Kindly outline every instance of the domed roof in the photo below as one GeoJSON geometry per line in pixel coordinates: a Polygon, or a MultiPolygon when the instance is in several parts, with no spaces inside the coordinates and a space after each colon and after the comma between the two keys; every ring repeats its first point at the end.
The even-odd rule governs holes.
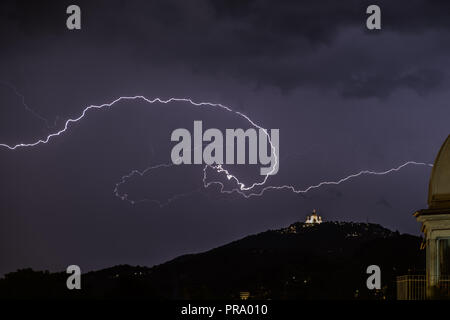
{"type": "Polygon", "coordinates": [[[450,135],[444,143],[439,152],[435,161],[432,171],[429,187],[428,206],[429,204],[430,209],[439,208],[450,208],[450,135]]]}

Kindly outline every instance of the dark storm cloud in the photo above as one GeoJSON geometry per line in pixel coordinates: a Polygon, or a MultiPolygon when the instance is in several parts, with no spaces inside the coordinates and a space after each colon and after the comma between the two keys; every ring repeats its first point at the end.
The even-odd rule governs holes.
{"type": "Polygon", "coordinates": [[[344,97],[361,97],[361,98],[373,96],[381,98],[387,98],[394,89],[401,88],[408,88],[413,90],[419,94],[424,95],[440,87],[443,82],[445,76],[440,70],[419,70],[403,75],[398,75],[394,73],[389,73],[389,69],[384,73],[378,73],[371,75],[361,74],[363,75],[356,75],[345,84],[342,93],[344,97]]]}
{"type": "MultiPolygon", "coordinates": [[[[366,7],[374,1],[336,1],[332,0],[284,1],[209,1],[203,0],[186,2],[170,0],[137,2],[111,1],[79,2],[84,19],[82,32],[70,38],[81,45],[89,41],[93,46],[106,50],[129,50],[136,59],[161,66],[177,65],[204,74],[219,74],[253,82],[258,86],[267,85],[277,87],[285,91],[304,86],[338,90],[345,98],[386,97],[397,89],[408,88],[422,94],[438,89],[445,78],[445,72],[436,65],[423,65],[405,57],[409,50],[415,51],[421,46],[420,34],[427,32],[443,33],[443,38],[448,39],[450,2],[433,0],[394,1],[376,1],[382,8],[382,31],[371,33],[365,30],[366,7]],[[392,68],[382,57],[376,55],[367,47],[356,45],[363,39],[375,42],[386,34],[398,32],[418,36],[406,44],[413,48],[404,47],[392,52],[396,68],[392,68]],[[327,55],[322,53],[338,45],[341,33],[349,28],[359,31],[344,49],[327,55]],[[356,60],[367,62],[359,66],[356,60]]],[[[31,5],[25,1],[2,4],[2,25],[16,21],[19,29],[3,28],[2,35],[13,43],[21,40],[14,32],[19,32],[23,36],[34,36],[38,32],[54,41],[67,38],[67,32],[64,28],[64,9],[70,2],[36,2],[31,5]]],[[[395,42],[382,43],[385,47],[396,46],[395,42]]]]}
{"type": "MultiPolygon", "coordinates": [[[[0,85],[0,143],[32,142],[63,126],[65,119],[77,117],[86,105],[108,102],[121,95],[141,94],[150,97],[187,96],[199,101],[221,102],[243,111],[261,125],[282,130],[280,173],[267,182],[271,185],[291,184],[300,189],[325,181],[335,181],[365,169],[383,171],[410,160],[431,162],[448,132],[448,92],[442,90],[447,80],[450,45],[447,2],[427,1],[382,1],[383,31],[371,33],[364,30],[367,1],[169,1],[4,1],[0,2],[0,79],[11,85],[0,85]],[[82,31],[67,31],[65,8],[74,2],[82,7],[82,31]],[[51,128],[24,107],[21,94],[29,107],[48,120],[51,128]]],[[[0,150],[0,273],[30,266],[60,270],[73,263],[80,264],[83,271],[121,263],[153,265],[182,254],[209,249],[253,233],[285,226],[301,220],[315,207],[328,220],[369,221],[411,232],[420,232],[411,212],[425,207],[429,168],[411,167],[391,175],[359,177],[340,185],[319,188],[304,195],[269,190],[264,196],[245,199],[236,195],[222,195],[216,185],[203,190],[201,167],[152,171],[141,177],[137,175],[119,187],[121,194],[129,194],[129,199],[157,198],[164,200],[176,193],[201,188],[201,192],[180,198],[161,209],[152,203],[133,205],[114,196],[114,185],[133,169],[142,170],[149,166],[170,161],[170,132],[176,128],[191,128],[193,120],[203,119],[212,128],[247,126],[231,115],[190,108],[184,104],[150,106],[139,101],[125,101],[103,112],[93,110],[82,122],[71,124],[69,132],[36,149],[0,150]]],[[[237,171],[244,181],[256,181],[251,168],[244,166],[237,171]]]]}
{"type": "Polygon", "coordinates": [[[376,206],[377,205],[387,208],[391,208],[393,207],[391,203],[387,200],[384,198],[382,198],[376,202],[376,206]]]}

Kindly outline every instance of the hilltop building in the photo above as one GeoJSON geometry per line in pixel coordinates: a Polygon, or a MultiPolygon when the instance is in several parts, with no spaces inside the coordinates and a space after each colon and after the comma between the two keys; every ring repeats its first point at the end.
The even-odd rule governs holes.
{"type": "Polygon", "coordinates": [[[316,224],[321,224],[322,222],[322,217],[318,215],[315,209],[314,209],[311,215],[307,216],[306,219],[305,224],[315,225],[316,224]]]}

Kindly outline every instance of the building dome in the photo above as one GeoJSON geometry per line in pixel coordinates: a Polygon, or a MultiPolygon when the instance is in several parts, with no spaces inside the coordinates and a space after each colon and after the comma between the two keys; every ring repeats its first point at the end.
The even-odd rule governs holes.
{"type": "Polygon", "coordinates": [[[444,143],[439,152],[436,159],[432,170],[429,188],[428,204],[431,209],[450,208],[450,135],[444,143]]]}

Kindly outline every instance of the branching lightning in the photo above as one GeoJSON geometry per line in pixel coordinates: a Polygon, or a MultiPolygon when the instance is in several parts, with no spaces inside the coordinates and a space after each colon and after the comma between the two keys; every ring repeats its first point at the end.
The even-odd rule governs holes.
{"type": "MultiPolygon", "coordinates": [[[[203,187],[207,188],[212,185],[218,185],[220,188],[220,192],[226,194],[237,193],[246,198],[262,196],[267,190],[288,190],[296,194],[303,194],[326,185],[338,185],[345,182],[363,175],[386,175],[400,170],[407,166],[426,166],[431,167],[434,165],[426,163],[411,161],[406,162],[396,167],[383,171],[378,172],[376,171],[364,170],[335,181],[323,181],[315,185],[311,185],[304,189],[298,189],[291,185],[284,185],[278,186],[266,185],[267,180],[278,164],[279,155],[276,154],[276,150],[267,131],[244,114],[229,107],[222,104],[209,102],[196,102],[190,98],[171,98],[167,99],[155,98],[150,99],[143,96],[140,95],[136,96],[122,96],[110,102],[99,105],[92,105],[85,107],[78,117],[68,119],[64,124],[63,128],[48,135],[44,138],[28,143],[21,143],[12,145],[0,143],[0,147],[10,150],[15,150],[21,148],[30,148],[49,143],[52,140],[68,131],[72,123],[78,122],[85,118],[90,111],[105,109],[109,108],[123,101],[140,100],[150,104],[160,103],[163,104],[169,104],[173,102],[183,102],[196,107],[209,107],[218,108],[224,111],[231,112],[244,119],[254,127],[263,131],[267,137],[274,157],[274,162],[271,171],[260,181],[246,184],[239,180],[239,178],[226,169],[221,164],[209,165],[205,165],[203,169],[203,187]],[[207,181],[207,171],[208,167],[220,174],[225,175],[226,179],[235,183],[237,187],[230,190],[225,190],[225,186],[223,182],[219,181],[207,181]],[[253,191],[256,189],[260,191],[253,191]]],[[[160,164],[149,167],[142,171],[134,170],[122,177],[120,181],[115,185],[114,191],[114,195],[122,200],[127,201],[133,204],[144,201],[152,201],[162,206],[178,198],[189,195],[200,190],[196,190],[183,194],[178,194],[163,203],[157,200],[148,199],[140,200],[130,200],[127,193],[120,193],[120,186],[133,176],[138,175],[142,176],[153,170],[159,169],[163,167],[169,168],[174,164],[160,164]]],[[[25,103],[23,95],[20,95],[26,108],[33,112],[25,103]]]]}
{"type": "Polygon", "coordinates": [[[41,121],[45,123],[47,129],[50,129],[51,127],[48,120],[37,112],[31,108],[30,108],[26,102],[25,96],[13,85],[9,83],[4,81],[0,81],[0,84],[5,86],[9,88],[13,91],[15,95],[21,99],[22,106],[26,109],[25,110],[32,114],[34,117],[41,121]]]}
{"type": "MultiPolygon", "coordinates": [[[[342,183],[360,176],[365,175],[386,175],[395,172],[399,171],[405,167],[412,165],[427,166],[432,167],[433,165],[428,163],[409,161],[399,166],[385,171],[378,172],[367,170],[363,170],[359,172],[338,180],[336,181],[324,181],[319,183],[315,185],[312,185],[304,189],[296,189],[293,185],[271,186],[266,186],[256,193],[247,193],[239,192],[239,190],[224,191],[223,189],[224,185],[220,182],[215,181],[206,183],[206,172],[204,169],[204,186],[207,187],[212,184],[218,184],[222,187],[222,192],[230,193],[235,191],[240,193],[243,197],[249,198],[255,196],[262,196],[265,191],[272,190],[289,190],[294,193],[299,194],[304,194],[314,189],[316,189],[326,185],[338,185],[342,183]]],[[[227,171],[222,168],[221,167],[220,170],[227,171]]],[[[230,175],[230,178],[235,178],[230,175]]]]}

